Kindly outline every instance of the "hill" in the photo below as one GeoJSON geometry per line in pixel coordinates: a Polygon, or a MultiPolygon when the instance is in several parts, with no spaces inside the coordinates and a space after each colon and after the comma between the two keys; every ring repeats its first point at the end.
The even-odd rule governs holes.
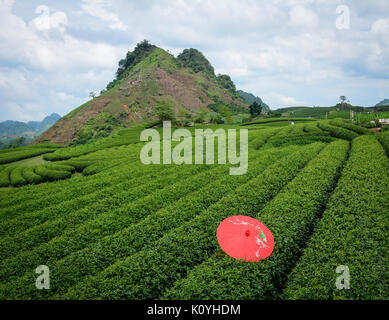
{"type": "Polygon", "coordinates": [[[238,90],[238,92],[239,96],[243,98],[246,101],[251,104],[254,102],[256,102],[260,104],[263,108],[263,110],[265,110],[270,111],[270,107],[265,103],[263,102],[261,98],[257,97],[250,93],[245,92],[241,90],[238,90]]]}
{"type": "Polygon", "coordinates": [[[132,52],[128,52],[125,58],[119,61],[119,67],[116,74],[116,78],[108,84],[106,89],[101,92],[100,96],[96,97],[77,108],[64,117],[38,138],[35,142],[52,142],[60,144],[67,144],[71,142],[85,142],[109,135],[118,128],[127,127],[147,121],[156,121],[155,107],[160,104],[170,105],[176,113],[183,110],[194,116],[202,110],[213,111],[219,111],[222,107],[226,107],[232,112],[248,112],[248,103],[238,95],[234,84],[228,75],[215,75],[213,67],[200,51],[193,49],[185,49],[177,58],[162,49],[143,41],[137,45],[132,52]]]}
{"type": "Polygon", "coordinates": [[[350,119],[350,110],[353,110],[357,112],[368,112],[368,109],[363,107],[346,104],[343,106],[339,105],[328,107],[313,107],[301,106],[281,108],[274,111],[280,114],[285,117],[304,117],[320,119],[324,119],[328,118],[329,119],[339,118],[350,119]]]}
{"type": "Polygon", "coordinates": [[[42,133],[58,121],[62,117],[55,113],[54,113],[49,116],[45,117],[42,121],[31,121],[26,123],[24,122],[14,121],[8,120],[0,123],[0,142],[5,146],[12,142],[15,139],[22,137],[26,138],[26,142],[30,141],[42,133]]]}
{"type": "Polygon", "coordinates": [[[385,106],[389,106],[389,99],[385,99],[375,105],[375,107],[385,106]]]}
{"type": "Polygon", "coordinates": [[[382,105],[373,107],[368,107],[354,106],[347,104],[344,106],[342,106],[338,105],[330,107],[309,107],[303,106],[299,107],[289,107],[277,109],[275,112],[280,113],[284,117],[304,117],[320,119],[330,119],[339,118],[350,119],[350,109],[356,112],[359,114],[363,114],[381,112],[385,112],[389,111],[389,106],[382,105]]]}

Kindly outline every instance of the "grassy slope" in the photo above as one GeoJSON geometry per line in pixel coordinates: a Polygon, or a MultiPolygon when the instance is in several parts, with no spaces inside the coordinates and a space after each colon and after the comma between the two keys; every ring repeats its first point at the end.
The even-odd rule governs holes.
{"type": "Polygon", "coordinates": [[[46,163],[47,162],[43,159],[43,155],[42,155],[34,157],[10,163],[4,165],[7,166],[11,166],[9,165],[16,166],[29,166],[38,165],[46,163]]]}

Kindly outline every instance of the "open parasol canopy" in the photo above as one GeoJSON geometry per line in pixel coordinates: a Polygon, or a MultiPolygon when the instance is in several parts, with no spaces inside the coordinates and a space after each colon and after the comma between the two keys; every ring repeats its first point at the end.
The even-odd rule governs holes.
{"type": "Polygon", "coordinates": [[[248,262],[253,262],[263,260],[270,256],[274,247],[274,239],[269,229],[261,222],[253,218],[246,216],[232,216],[222,221],[217,230],[217,237],[219,244],[224,252],[233,258],[238,259],[242,259],[248,262]]]}

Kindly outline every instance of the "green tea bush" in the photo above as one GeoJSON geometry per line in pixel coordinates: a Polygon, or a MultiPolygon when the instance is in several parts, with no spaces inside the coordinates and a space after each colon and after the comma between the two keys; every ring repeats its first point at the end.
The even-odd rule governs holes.
{"type": "Polygon", "coordinates": [[[305,164],[314,157],[323,148],[324,144],[318,143],[303,147],[299,147],[299,151],[291,154],[286,158],[274,163],[252,180],[236,189],[234,193],[227,196],[190,221],[167,233],[149,249],[140,252],[114,264],[96,276],[89,279],[82,285],[69,290],[68,294],[64,298],[76,299],[91,298],[114,299],[141,299],[157,297],[175,280],[184,276],[189,269],[207,259],[217,246],[215,232],[220,221],[232,214],[253,214],[274,196],[278,193],[281,188],[290,181],[305,164]]]}
{"type": "Polygon", "coordinates": [[[44,185],[40,185],[38,189],[34,187],[34,193],[30,192],[33,186],[23,188],[25,189],[15,194],[13,199],[2,199],[1,204],[0,217],[1,221],[6,221],[22,215],[27,212],[31,215],[32,213],[61,203],[67,201],[68,206],[72,203],[77,203],[76,208],[80,209],[84,206],[103,197],[113,189],[118,193],[124,189],[128,189],[132,186],[138,186],[149,179],[153,179],[158,176],[174,171],[178,167],[161,165],[151,166],[145,166],[140,163],[130,163],[110,170],[93,177],[83,178],[76,182],[69,180],[44,185]],[[87,196],[88,202],[84,197],[87,196]]]}
{"type": "Polygon", "coordinates": [[[113,135],[106,138],[99,139],[94,142],[87,144],[74,146],[56,150],[53,154],[45,154],[44,159],[50,161],[54,161],[67,160],[76,157],[89,154],[97,151],[115,147],[139,143],[139,139],[141,131],[153,125],[153,123],[145,123],[130,128],[124,129],[113,135]]]}
{"type": "Polygon", "coordinates": [[[318,127],[323,130],[328,131],[332,137],[338,138],[351,141],[352,140],[358,137],[358,134],[353,131],[339,127],[333,126],[329,124],[328,125],[328,121],[318,122],[318,127]]]}
{"type": "Polygon", "coordinates": [[[387,131],[380,133],[378,136],[378,138],[383,147],[389,157],[389,131],[387,131]]]}
{"type": "Polygon", "coordinates": [[[74,159],[68,160],[61,163],[69,165],[73,167],[78,171],[82,171],[86,168],[94,163],[94,161],[93,160],[81,159],[76,158],[74,159]]]}
{"type": "Polygon", "coordinates": [[[83,170],[82,173],[87,176],[96,174],[105,170],[107,170],[115,166],[121,165],[123,163],[128,161],[128,159],[120,159],[116,160],[116,158],[114,161],[110,160],[103,161],[99,161],[95,163],[90,165],[83,170]]]}
{"type": "Polygon", "coordinates": [[[0,172],[0,187],[7,187],[11,184],[10,181],[10,175],[12,171],[13,171],[15,167],[11,166],[9,166],[0,172]]]}
{"type": "MultiPolygon", "coordinates": [[[[19,259],[12,258],[7,261],[5,268],[0,269],[1,279],[4,279],[4,269],[6,269],[14,275],[17,274],[17,270],[24,271],[29,270],[29,265],[41,260],[46,254],[51,255],[57,259],[62,255],[70,254],[78,249],[82,249],[87,243],[91,244],[101,237],[115,232],[136,222],[138,218],[134,215],[142,215],[150,214],[170,203],[169,199],[177,199],[184,196],[189,192],[195,190],[197,186],[204,185],[219,176],[226,168],[220,166],[197,175],[189,181],[184,181],[148,196],[138,199],[125,207],[115,211],[98,216],[97,219],[88,222],[74,230],[70,230],[62,237],[43,245],[32,252],[28,251],[18,257],[19,259]]],[[[59,228],[55,229],[55,224],[50,224],[50,226],[46,226],[53,234],[58,235],[59,228]]],[[[166,183],[172,183],[173,179],[177,179],[177,174],[169,180],[165,180],[166,183]]],[[[72,223],[72,217],[67,216],[66,220],[72,223]]],[[[133,192],[134,200],[137,193],[133,192]]],[[[194,171],[197,167],[192,167],[194,171]]],[[[201,170],[199,166],[196,170],[201,170]]],[[[126,198],[131,199],[128,195],[126,198]]],[[[140,191],[135,189],[133,191],[140,191]]]]}
{"type": "Polygon", "coordinates": [[[268,140],[270,138],[274,135],[279,131],[278,127],[277,129],[267,129],[256,132],[250,131],[250,135],[254,135],[255,133],[255,139],[254,137],[252,141],[250,141],[249,146],[254,149],[257,150],[261,148],[268,140]]]}
{"type": "Polygon", "coordinates": [[[291,135],[293,136],[278,138],[279,139],[274,139],[265,144],[266,148],[280,147],[284,147],[290,145],[304,145],[316,142],[323,142],[327,143],[331,142],[335,140],[335,138],[323,135],[316,136],[310,135],[297,135],[295,136],[291,135]]]}
{"type": "Polygon", "coordinates": [[[330,121],[330,124],[335,126],[347,129],[356,132],[357,134],[364,135],[362,134],[370,135],[374,134],[372,131],[360,126],[354,124],[347,120],[337,119],[335,119],[330,121]]]}
{"type": "MultiPolygon", "coordinates": [[[[85,243],[88,234],[92,234],[89,230],[94,230],[93,234],[97,234],[97,227],[103,224],[94,222],[94,227],[90,224],[83,225],[78,236],[73,232],[70,236],[66,234],[48,246],[37,248],[36,252],[21,256],[16,260],[7,263],[9,270],[22,267],[27,270],[40,259],[45,259],[51,266],[61,284],[56,286],[53,282],[54,288],[49,295],[65,292],[68,287],[77,282],[88,273],[93,274],[104,269],[118,259],[123,258],[130,253],[134,253],[162,237],[164,233],[173,228],[177,227],[182,223],[191,219],[212,204],[233,190],[240,184],[250,179],[267,166],[268,161],[276,156],[283,157],[290,153],[290,149],[274,149],[267,153],[260,154],[256,153],[250,157],[252,167],[246,175],[231,178],[226,172],[226,168],[219,167],[215,170],[207,171],[203,177],[214,183],[204,183],[201,189],[180,199],[176,202],[172,202],[169,206],[149,215],[138,223],[129,227],[125,225],[123,229],[114,234],[98,240],[97,244],[93,244],[93,238],[89,238],[89,246],[81,251],[76,250],[81,247],[78,240],[81,236],[85,243]],[[71,254],[62,260],[57,261],[60,255],[71,254]],[[94,260],[93,264],[86,262],[94,260]]],[[[28,283],[29,276],[20,280],[28,283]]],[[[110,232],[115,232],[111,225],[110,232]]],[[[106,223],[106,217],[102,217],[106,223]]]]}
{"type": "MultiPolygon", "coordinates": [[[[35,167],[29,166],[27,167],[23,167],[22,171],[22,175],[23,177],[28,183],[33,184],[37,184],[42,182],[43,180],[43,178],[35,173],[35,167]]],[[[29,206],[30,208],[31,211],[31,206],[29,206]]]]}
{"type": "Polygon", "coordinates": [[[319,135],[328,135],[330,134],[326,131],[324,131],[318,127],[318,123],[307,123],[309,124],[305,124],[303,131],[307,134],[310,134],[318,136],[319,135]]]}
{"type": "Polygon", "coordinates": [[[58,180],[67,179],[71,177],[72,173],[67,171],[58,171],[47,168],[49,167],[43,166],[39,166],[35,168],[35,173],[41,176],[44,181],[53,181],[58,180]]]}
{"type": "Polygon", "coordinates": [[[20,149],[18,148],[11,151],[5,152],[0,154],[0,164],[10,163],[13,162],[41,155],[46,153],[53,152],[54,150],[47,148],[34,148],[18,150],[20,149]]]}
{"type": "Polygon", "coordinates": [[[60,171],[67,171],[73,173],[75,171],[75,167],[68,164],[49,164],[45,167],[51,170],[60,171]]]}
{"type": "Polygon", "coordinates": [[[271,201],[255,216],[270,229],[274,237],[275,247],[273,252],[268,259],[255,263],[247,263],[233,259],[224,254],[216,254],[210,257],[207,261],[190,271],[187,277],[175,283],[173,287],[164,294],[163,299],[237,299],[275,299],[285,280],[285,276],[295,263],[304,244],[309,238],[312,230],[340,174],[342,166],[347,156],[349,143],[341,140],[330,144],[315,158],[271,201]]]}
{"type": "Polygon", "coordinates": [[[15,168],[10,174],[10,179],[11,185],[16,186],[14,187],[19,187],[24,185],[27,184],[27,181],[23,178],[22,173],[22,167],[15,167],[15,168]]]}
{"type": "MultiPolygon", "coordinates": [[[[180,171],[172,174],[159,180],[146,183],[129,190],[124,190],[118,194],[116,189],[114,189],[115,193],[102,197],[100,194],[100,201],[96,201],[92,204],[82,210],[78,210],[71,206],[60,205],[60,210],[53,211],[52,207],[33,214],[27,214],[14,220],[10,220],[0,225],[0,234],[4,236],[0,240],[0,259],[14,255],[19,251],[29,250],[39,244],[47,242],[54,237],[58,237],[61,233],[89,220],[96,218],[101,214],[106,212],[113,204],[117,208],[104,217],[105,221],[104,226],[109,230],[113,228],[115,224],[123,223],[123,219],[128,224],[133,223],[138,219],[166,205],[167,201],[172,199],[176,199],[182,196],[187,192],[196,188],[201,184],[202,180],[196,181],[196,173],[209,170],[211,166],[186,166],[184,171],[180,171]],[[191,178],[192,184],[185,180],[176,181],[178,177],[183,178],[191,178]],[[43,233],[46,237],[40,237],[43,233]]],[[[97,235],[102,236],[101,231],[97,235]]]]}
{"type": "Polygon", "coordinates": [[[353,141],[349,160],[323,215],[305,249],[301,258],[296,267],[290,275],[282,298],[290,299],[388,299],[387,285],[389,248],[388,237],[389,163],[383,149],[374,136],[362,136],[353,141]],[[346,265],[350,271],[350,290],[338,290],[335,285],[335,280],[341,275],[336,273],[336,267],[346,265]]]}

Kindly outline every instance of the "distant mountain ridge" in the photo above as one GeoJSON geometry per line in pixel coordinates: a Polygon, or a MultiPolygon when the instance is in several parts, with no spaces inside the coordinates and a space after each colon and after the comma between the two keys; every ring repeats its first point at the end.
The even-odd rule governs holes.
{"type": "Polygon", "coordinates": [[[26,123],[24,122],[8,120],[0,123],[0,137],[5,138],[3,137],[10,138],[15,138],[24,136],[25,137],[30,137],[37,136],[46,130],[62,117],[58,114],[54,113],[49,116],[45,117],[42,121],[31,121],[26,123]]]}
{"type": "Polygon", "coordinates": [[[249,103],[252,104],[253,102],[257,102],[258,103],[262,106],[264,110],[270,111],[270,107],[265,103],[263,102],[261,98],[257,97],[250,93],[244,92],[246,91],[238,90],[238,93],[240,96],[241,97],[249,103]]]}
{"type": "Polygon", "coordinates": [[[383,106],[389,106],[389,99],[385,99],[375,105],[376,107],[383,106]]]}

